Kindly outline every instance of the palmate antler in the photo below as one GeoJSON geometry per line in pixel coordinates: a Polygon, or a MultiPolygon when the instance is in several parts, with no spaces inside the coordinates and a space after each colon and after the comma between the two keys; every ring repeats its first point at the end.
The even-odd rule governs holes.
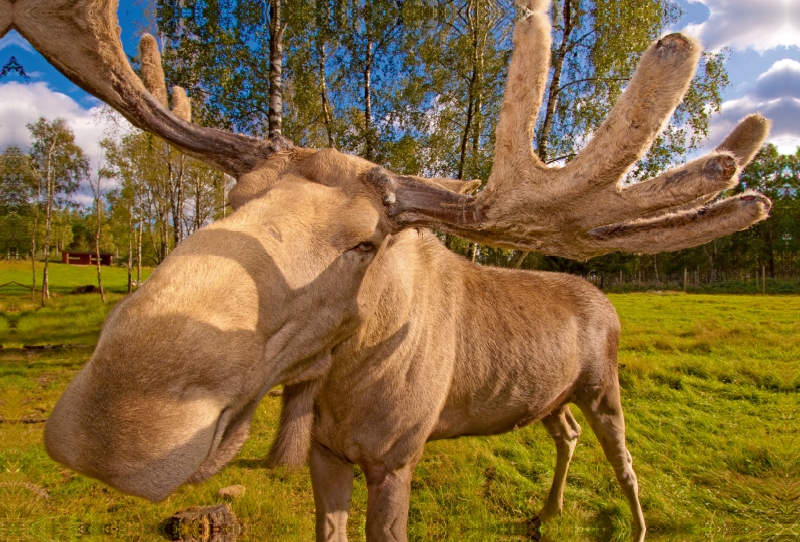
{"type": "Polygon", "coordinates": [[[173,89],[173,112],[168,109],[160,62],[155,41],[150,37],[142,38],[143,78],[149,83],[147,89],[129,66],[119,38],[120,32],[116,13],[118,0],[0,0],[0,37],[13,28],[29,41],[46,59],[73,82],[118,110],[135,126],[155,134],[179,148],[237,177],[252,170],[275,153],[292,148],[291,143],[281,138],[265,141],[226,131],[198,126],[189,122],[188,102],[182,89],[173,89]]]}
{"type": "MultiPolygon", "coordinates": [[[[580,259],[617,251],[653,253],[695,246],[742,229],[766,217],[771,204],[765,196],[751,191],[706,206],[721,190],[735,186],[737,175],[756,153],[767,134],[770,123],[759,115],[747,116],[715,152],[645,182],[622,188],[620,181],[631,164],[642,157],[687,90],[701,52],[698,43],[678,33],[664,37],[646,51],[630,84],[590,143],[565,168],[549,168],[536,157],[531,146],[536,115],[540,107],[548,73],[551,29],[546,11],[548,0],[529,0],[521,8],[526,16],[517,23],[506,92],[497,129],[495,162],[485,190],[474,198],[444,189],[465,186],[461,182],[396,175],[378,167],[366,177],[383,192],[384,202],[398,229],[414,225],[432,226],[481,243],[580,259]]],[[[240,179],[257,170],[268,169],[267,160],[294,147],[286,139],[276,138],[266,141],[189,123],[189,108],[182,90],[173,90],[173,112],[169,112],[156,44],[149,36],[142,39],[142,83],[127,63],[119,38],[115,0],[0,0],[0,36],[14,27],[55,66],[76,84],[108,103],[137,126],[240,179]]],[[[240,183],[237,201],[258,194],[264,179],[240,183]]]]}
{"type": "Polygon", "coordinates": [[[551,34],[546,0],[529,0],[520,7],[526,16],[517,23],[506,91],[497,128],[495,161],[485,189],[476,198],[446,192],[412,177],[399,176],[376,168],[369,177],[384,193],[384,202],[401,228],[411,224],[433,226],[459,236],[490,245],[534,251],[577,259],[585,259],[615,251],[654,253],[692,247],[745,228],[767,217],[771,204],[765,196],[750,191],[706,206],[721,190],[735,186],[738,174],[757,152],[769,131],[769,122],[758,114],[745,118],[714,152],[650,180],[625,187],[620,183],[629,167],[643,156],[682,99],[694,74],[702,50],[697,42],[681,34],[671,34],[657,41],[645,52],[631,82],[593,138],[572,162],[563,167],[547,167],[532,151],[533,130],[547,80],[551,34]]]}

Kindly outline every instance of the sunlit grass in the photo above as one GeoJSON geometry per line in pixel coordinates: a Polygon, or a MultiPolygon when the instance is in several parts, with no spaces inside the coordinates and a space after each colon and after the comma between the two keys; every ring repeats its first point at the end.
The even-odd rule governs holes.
{"type": "MultiPolygon", "coordinates": [[[[77,287],[89,285],[97,285],[97,266],[84,266],[63,264],[59,262],[49,262],[49,281],[51,293],[62,294],[70,293],[77,287]]],[[[30,261],[0,261],[0,285],[13,282],[23,285],[11,284],[0,290],[0,295],[12,295],[31,292],[26,287],[30,287],[32,283],[32,267],[30,261]]],[[[109,291],[121,293],[127,292],[127,269],[123,267],[102,266],[102,276],[104,288],[109,291]]],[[[41,290],[42,282],[43,262],[36,261],[36,289],[41,290]]],[[[153,270],[150,268],[142,268],[142,280],[146,279],[153,270]]],[[[136,269],[133,273],[134,282],[136,277],[136,269]]],[[[39,293],[36,298],[41,298],[39,293]]]]}
{"type": "MultiPolygon", "coordinates": [[[[630,449],[639,479],[649,538],[720,540],[735,536],[760,539],[782,535],[794,540],[800,532],[798,503],[800,440],[797,415],[800,400],[800,297],[713,296],[633,294],[610,296],[624,323],[620,354],[620,373],[630,449]]],[[[159,504],[122,495],[50,461],[42,446],[42,424],[0,423],[0,519],[23,539],[117,538],[159,540],[158,524],[181,508],[219,502],[216,492],[226,485],[243,484],[247,494],[232,504],[236,513],[247,525],[246,540],[312,540],[314,503],[307,470],[266,470],[264,462],[278,419],[281,399],[267,396],[257,410],[249,440],[232,464],[206,483],[185,487],[159,504]]],[[[414,540],[525,540],[525,520],[535,516],[549,489],[555,456],[553,444],[539,423],[505,435],[429,443],[413,480],[409,536],[414,540]]],[[[63,389],[90,355],[90,349],[61,349],[33,352],[22,349],[21,344],[94,344],[103,318],[116,296],[104,307],[95,294],[57,297],[46,310],[22,297],[0,299],[6,322],[16,319],[16,338],[4,327],[0,364],[0,418],[7,420],[46,418],[63,389]]],[[[584,429],[569,475],[564,515],[542,529],[555,540],[623,540],[629,534],[630,512],[592,432],[578,410],[572,409],[584,429]]],[[[366,505],[364,477],[357,473],[349,531],[353,540],[362,540],[366,505]]]]}

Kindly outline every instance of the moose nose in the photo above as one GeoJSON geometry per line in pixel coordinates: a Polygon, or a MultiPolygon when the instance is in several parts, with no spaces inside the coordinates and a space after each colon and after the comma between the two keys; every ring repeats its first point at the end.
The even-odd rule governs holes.
{"type": "Polygon", "coordinates": [[[107,403],[106,398],[96,399],[97,394],[90,370],[85,367],[67,388],[48,419],[44,432],[45,449],[54,460],[80,473],[97,479],[122,492],[155,501],[161,501],[190,478],[218,444],[231,415],[222,410],[216,401],[202,398],[191,400],[160,400],[137,393],[129,396],[121,392],[115,395],[115,401],[107,403]]]}
{"type": "Polygon", "coordinates": [[[86,442],[86,437],[81,430],[79,401],[75,390],[81,386],[85,376],[85,371],[81,371],[69,385],[49,416],[44,428],[44,441],[45,449],[49,456],[56,461],[75,470],[82,471],[80,467],[81,448],[86,442]]]}

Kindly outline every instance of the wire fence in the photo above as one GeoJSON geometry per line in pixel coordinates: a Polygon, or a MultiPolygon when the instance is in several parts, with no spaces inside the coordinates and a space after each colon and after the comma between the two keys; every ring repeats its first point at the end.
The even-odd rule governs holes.
{"type": "Polygon", "coordinates": [[[610,273],[590,273],[582,276],[602,290],[608,292],[628,292],[661,290],[682,291],[688,293],[715,293],[768,294],[800,294],[800,272],[780,272],[770,273],[768,269],[741,270],[730,272],[686,269],[678,273],[656,273],[652,271],[629,274],[624,272],[610,273]]]}

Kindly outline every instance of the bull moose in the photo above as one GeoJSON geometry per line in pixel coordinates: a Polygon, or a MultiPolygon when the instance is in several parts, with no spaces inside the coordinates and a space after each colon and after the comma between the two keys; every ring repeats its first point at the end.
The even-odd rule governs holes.
{"type": "Polygon", "coordinates": [[[261,398],[275,385],[285,385],[279,433],[270,456],[275,465],[310,463],[318,540],[344,540],[355,464],[364,471],[368,488],[366,535],[369,541],[405,540],[412,474],[428,440],[499,433],[540,420],[557,445],[555,476],[539,520],[560,513],[568,467],[580,430],[567,404],[580,408],[594,431],[630,505],[636,540],[644,538],[645,526],[631,457],[626,447],[617,368],[620,323],[610,302],[589,283],[569,275],[482,267],[448,251],[427,228],[433,227],[477,242],[580,259],[616,251],[648,253],[692,247],[766,219],[771,203],[755,191],[712,202],[721,190],[732,187],[767,135],[769,122],[757,115],[745,118],[714,152],[645,182],[623,187],[620,182],[628,167],[643,156],[687,89],[702,50],[696,41],[680,34],[666,35],[647,49],[632,80],[600,129],[580,153],[564,167],[547,167],[532,152],[533,127],[547,78],[551,39],[546,0],[526,0],[517,21],[505,95],[496,132],[496,157],[485,189],[472,196],[476,182],[398,175],[366,160],[330,149],[297,148],[280,136],[266,141],[193,124],[181,89],[174,93],[170,112],[158,52],[151,37],[142,38],[142,82],[129,66],[119,40],[116,0],[0,0],[0,36],[14,27],[69,79],[118,110],[132,123],[237,178],[229,199],[235,212],[184,240],[140,288],[110,312],[92,357],[66,389],[46,423],[45,448],[53,459],[125,492],[158,502],[184,483],[205,480],[230,461],[247,437],[249,422],[261,398]]]}

